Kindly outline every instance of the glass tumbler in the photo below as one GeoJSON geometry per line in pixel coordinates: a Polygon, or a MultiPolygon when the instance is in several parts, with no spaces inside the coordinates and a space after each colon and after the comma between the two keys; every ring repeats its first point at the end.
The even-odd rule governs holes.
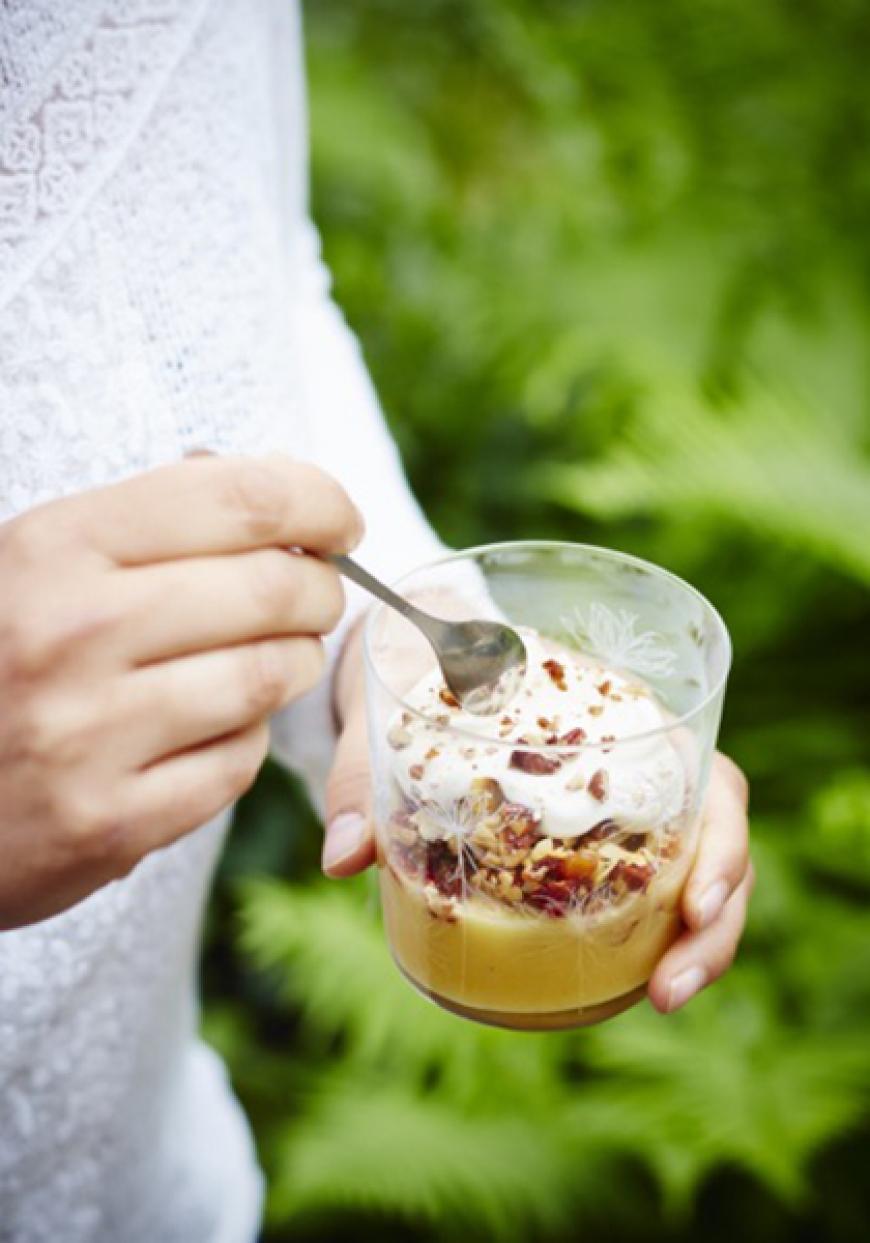
{"type": "Polygon", "coordinates": [[[386,932],[397,967],[417,990],[451,1012],[482,1022],[529,1031],[581,1026],[613,1016],[640,999],[657,960],[681,931],[680,898],[696,849],[699,824],[732,652],[726,627],[713,606],[689,584],[653,564],[608,549],[556,542],[513,542],[470,549],[414,571],[393,586],[442,618],[486,617],[506,621],[522,633],[530,660],[524,683],[500,713],[472,718],[445,688],[431,649],[410,622],[380,604],[366,626],[365,652],[378,871],[386,932]]]}

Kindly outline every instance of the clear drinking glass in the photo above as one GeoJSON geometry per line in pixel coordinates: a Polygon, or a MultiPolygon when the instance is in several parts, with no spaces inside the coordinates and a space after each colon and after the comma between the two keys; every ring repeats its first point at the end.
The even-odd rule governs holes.
{"type": "Polygon", "coordinates": [[[680,932],[679,900],[693,857],[730,662],[730,639],[718,612],[689,584],[650,563],[603,548],[554,542],[517,542],[475,548],[414,571],[394,586],[444,618],[488,617],[506,620],[525,635],[531,670],[513,708],[472,722],[450,699],[426,642],[406,620],[384,606],[375,607],[366,628],[366,666],[380,889],[387,934],[396,965],[418,991],[460,1016],[503,1026],[529,1030],[578,1026],[606,1019],[639,1000],[657,959],[680,932]]]}

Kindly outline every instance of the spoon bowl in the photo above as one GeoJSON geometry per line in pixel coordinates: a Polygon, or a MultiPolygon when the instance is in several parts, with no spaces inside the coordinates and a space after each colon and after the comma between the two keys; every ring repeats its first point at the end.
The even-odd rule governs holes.
{"type": "Polygon", "coordinates": [[[421,631],[434,651],[447,686],[463,709],[479,715],[498,713],[516,693],[525,673],[527,660],[525,647],[519,634],[509,626],[499,622],[481,619],[453,622],[432,616],[398,595],[347,556],[335,554],[327,558],[339,571],[401,614],[421,631]]]}

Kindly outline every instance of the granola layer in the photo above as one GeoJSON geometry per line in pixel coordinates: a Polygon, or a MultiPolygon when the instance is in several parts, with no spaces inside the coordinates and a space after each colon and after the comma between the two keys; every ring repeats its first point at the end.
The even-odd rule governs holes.
{"type": "Polygon", "coordinates": [[[458,914],[458,904],[465,899],[485,899],[498,905],[561,919],[572,913],[592,916],[637,894],[645,893],[656,874],[681,852],[681,834],[676,823],[647,833],[605,818],[583,836],[570,840],[557,840],[541,832],[541,816],[531,808],[508,801],[494,779],[477,779],[467,798],[463,814],[471,825],[467,835],[433,839],[425,834],[429,810],[406,801],[387,824],[386,861],[402,879],[420,884],[433,914],[447,918],[458,914]]]}

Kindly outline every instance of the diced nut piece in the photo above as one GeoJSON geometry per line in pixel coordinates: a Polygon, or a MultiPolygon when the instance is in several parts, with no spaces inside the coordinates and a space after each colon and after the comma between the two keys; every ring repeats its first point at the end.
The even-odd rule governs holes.
{"type": "Polygon", "coordinates": [[[585,789],[586,785],[585,779],[581,771],[577,771],[574,775],[570,777],[565,786],[566,790],[573,792],[585,789]]]}
{"type": "Polygon", "coordinates": [[[387,740],[389,745],[394,749],[398,750],[407,747],[412,741],[412,736],[406,725],[397,722],[389,730],[387,734],[387,740]]]}
{"type": "Polygon", "coordinates": [[[587,737],[586,731],[581,727],[575,727],[562,735],[559,739],[560,744],[571,746],[583,743],[587,737]]]}
{"type": "Polygon", "coordinates": [[[454,693],[449,688],[445,687],[439,691],[439,699],[447,706],[456,709],[460,707],[459,701],[454,693]]]}
{"type": "Polygon", "coordinates": [[[599,802],[603,802],[608,797],[609,789],[609,777],[607,771],[602,768],[598,768],[592,775],[588,784],[588,793],[599,802]]]}
{"type": "Polygon", "coordinates": [[[567,691],[567,684],[565,678],[565,667],[558,661],[552,658],[542,662],[542,666],[558,690],[567,691]]]}
{"type": "Polygon", "coordinates": [[[504,795],[501,787],[497,781],[491,778],[478,777],[473,779],[471,786],[472,803],[475,809],[488,814],[495,812],[504,803],[504,795]]]}
{"type": "Polygon", "coordinates": [[[597,717],[602,715],[604,710],[603,705],[597,704],[589,705],[588,712],[589,715],[597,717]]]}
{"type": "Polygon", "coordinates": [[[474,845],[487,849],[494,847],[497,840],[495,835],[490,828],[483,824],[479,824],[474,830],[471,835],[471,840],[474,845]]]}
{"type": "Polygon", "coordinates": [[[409,775],[412,780],[421,780],[425,771],[425,766],[421,763],[414,763],[409,768],[409,775]]]}
{"type": "Polygon", "coordinates": [[[429,883],[424,886],[424,895],[429,912],[436,918],[442,919],[448,922],[456,922],[458,918],[458,905],[455,898],[443,895],[434,884],[429,883]]]}
{"type": "Polygon", "coordinates": [[[576,851],[563,865],[563,869],[566,875],[576,879],[592,881],[597,871],[598,864],[596,856],[591,852],[576,851]]]}
{"type": "Polygon", "coordinates": [[[548,775],[558,770],[561,766],[561,761],[555,757],[549,757],[539,753],[520,750],[511,752],[509,767],[531,774],[548,775]]]}
{"type": "Polygon", "coordinates": [[[610,679],[606,679],[596,687],[597,691],[604,697],[608,696],[612,687],[612,683],[610,679]]]}

